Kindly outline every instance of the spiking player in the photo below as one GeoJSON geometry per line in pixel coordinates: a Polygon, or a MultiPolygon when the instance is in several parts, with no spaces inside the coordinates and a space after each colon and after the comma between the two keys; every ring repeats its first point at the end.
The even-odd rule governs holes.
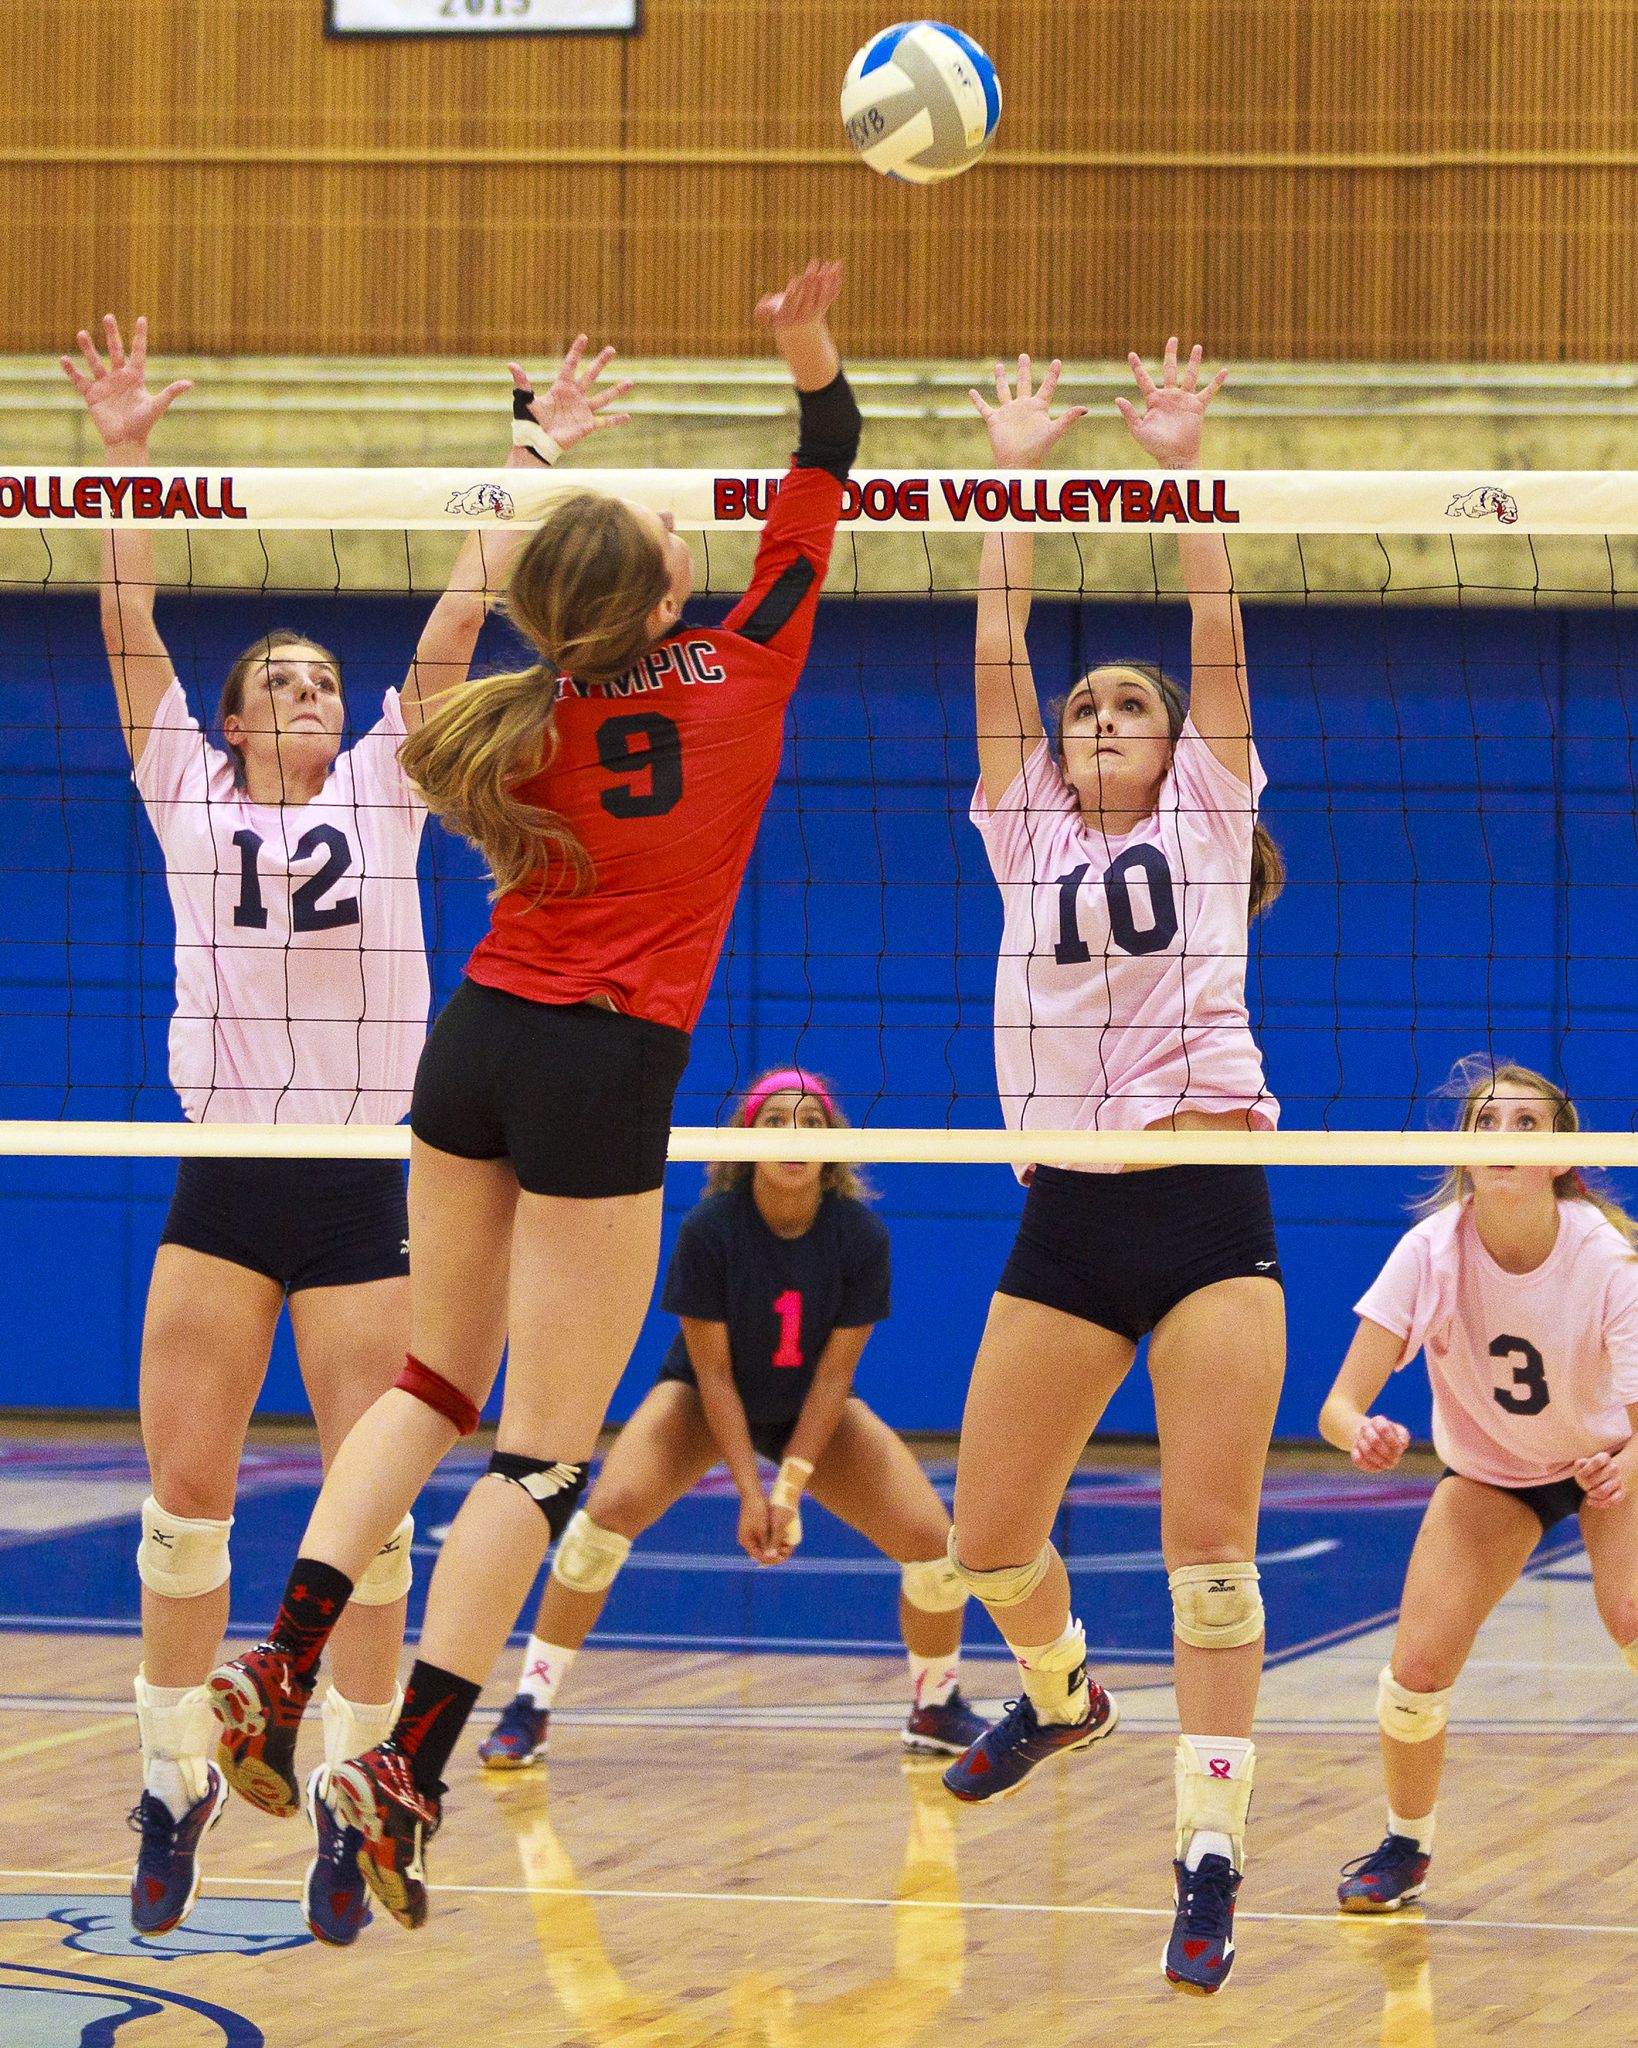
{"type": "MultiPolygon", "coordinates": [[[[1629,1666],[1638,1669],[1638,1223],[1574,1168],[1526,1166],[1453,1167],[1357,1306],[1360,1325],[1319,1418],[1322,1433],[1367,1474],[1392,1470],[1410,1443],[1404,1426],[1368,1411],[1392,1374],[1424,1351],[1433,1393],[1433,1439],[1447,1470],[1429,1502],[1407,1571],[1393,1653],[1380,1675],[1377,1704],[1388,1804],[1387,1833],[1377,1849],[1345,1867],[1337,1898],[1346,1911],[1393,1912],[1422,1896],[1430,1863],[1451,1693],[1484,1621],[1517,1579],[1542,1537],[1565,1518],[1578,1515],[1600,1616],[1629,1666]]],[[[1514,1063],[1473,1060],[1456,1069],[1455,1086],[1463,1091],[1460,1129],[1502,1133],[1575,1132],[1580,1122],[1569,1096],[1541,1075],[1514,1063]]]]}
{"type": "MultiPolygon", "coordinates": [[[[946,1560],[949,1518],[919,1463],[902,1441],[851,1389],[871,1328],[890,1312],[890,1242],[857,1174],[843,1163],[762,1162],[716,1165],[707,1174],[707,1195],[681,1225],[661,1303],[682,1322],[655,1386],[625,1425],[559,1545],[523,1662],[519,1691],[478,1751],[490,1768],[520,1768],[545,1757],[550,1710],[567,1670],[599,1615],[634,1541],[719,1461],[726,1463],[741,1496],[738,1542],[760,1564],[782,1563],[801,1541],[800,1503],[805,1490],[902,1566],[899,1616],[910,1665],[911,1707],[901,1740],[911,1752],[959,1755],[986,1729],[959,1691],[959,1652],[966,1591],[946,1560]],[[761,1484],[758,1455],[780,1468],[771,1495],[761,1484]]],[[[737,1104],[732,1123],[743,1129],[839,1129],[847,1122],[827,1082],[791,1066],[758,1076],[737,1104]]]]}
{"type": "MultiPolygon", "coordinates": [[[[1034,1166],[1018,1235],[991,1305],[961,1432],[951,1558],[1018,1656],[1024,1690],[1002,1721],[944,1775],[956,1797],[977,1800],[1011,1792],[1046,1758],[1096,1742],[1115,1727],[1115,1705],[1085,1671],[1085,1639],[1050,1532],[1067,1481],[1088,1438],[1147,1335],[1162,1464],[1162,1542],[1170,1574],[1181,1738],[1177,1751],[1176,1920],[1163,1968],[1179,1989],[1210,1994],[1227,1979],[1253,1766],[1252,1723],[1262,1661],[1263,1615],[1254,1560],[1261,1479],[1284,1367],[1283,1297],[1266,1176],[1258,1166],[1178,1166],[1143,1172],[1070,1171],[1034,1166]]],[[[1034,553],[1028,536],[987,539],[981,565],[975,672],[980,783],[971,809],[1005,901],[995,1005],[996,1062],[1005,1117],[1012,1128],[1247,1129],[1276,1121],[1244,1002],[1248,923],[1279,887],[1279,859],[1256,818],[1264,778],[1252,741],[1242,625],[1224,540],[1209,530],[1177,538],[1192,617],[1190,690],[1131,662],[1100,665],[1079,678],[1044,728],[1025,640],[1034,553]]],[[[1199,348],[1180,373],[1173,339],[1159,385],[1130,357],[1143,408],[1116,401],[1139,447],[1171,469],[1198,463],[1204,416],[1226,373],[1198,388],[1199,348]]],[[[1003,467],[1036,467],[1086,408],[1051,417],[1057,362],[1034,393],[1029,358],[1020,357],[1016,395],[998,364],[994,407],[971,393],[1003,467]]]]}
{"type": "MultiPolygon", "coordinates": [[[[155,622],[156,558],[146,531],[114,528],[102,540],[101,622],[135,780],[164,856],[176,928],[176,1009],[170,1035],[171,1078],[190,1121],[393,1123],[406,1111],[430,999],[415,867],[425,810],[400,768],[399,747],[440,692],[465,676],[502,554],[472,535],[424,629],[403,690],[386,692],[379,721],[348,750],[339,663],[316,640],[289,629],[265,634],[231,665],[220,697],[220,747],[200,732],[155,622]]],[[[150,1281],[141,1360],[140,1411],[152,1482],[137,1559],[142,1584],[143,1666],[135,1680],[145,1785],[131,1822],[142,1839],[130,1897],[136,1931],[161,1934],[183,1919],[198,1892],[198,1843],[221,1812],[227,1788],[209,1760],[216,1732],[203,1682],[220,1647],[229,1609],[229,1541],[240,1452],[286,1301],[325,1461],[399,1368],[409,1323],[404,1175],[396,1161],[184,1158],[150,1281]]],[[[383,1736],[393,1718],[413,1527],[406,1515],[362,1569],[323,1708],[326,1772],[383,1736]]],[[[138,319],[129,353],[110,314],[102,352],[80,332],[81,367],[62,359],[113,464],[146,469],[151,430],[190,383],[146,388],[147,322],[138,319]]],[[[592,388],[612,350],[579,372],[582,336],[544,400],[514,364],[514,439],[572,443],[615,418],[592,388]]],[[[355,1852],[314,1800],[319,1849],[305,1887],[309,1926],[324,1941],[350,1943],[366,1916],[355,1852]]],[[[534,464],[529,448],[514,445],[512,462],[534,464]]]]}
{"type": "Polygon", "coordinates": [[[411,1353],[398,1382],[356,1426],[331,1468],[269,1642],[211,1677],[231,1782],[267,1812],[291,1809],[295,1736],[326,1640],[370,1558],[452,1443],[475,1428],[505,1336],[509,1366],[496,1452],[453,1523],[433,1579],[420,1651],[392,1737],[332,1774],[329,1795],[343,1823],[362,1829],[365,1878],[401,1924],[418,1927],[427,1914],[423,1846],[440,1822],[443,1768],[552,1540],[573,1515],[611,1393],[632,1351],[654,1284],[672,1102],[780,755],[785,709],[805,661],[860,419],[825,321],[840,285],[840,265],[814,263],[759,305],[799,389],[800,445],[762,533],[750,589],[716,630],[681,623],[692,582],[690,551],[660,515],[614,499],[580,493],[555,508],[518,556],[506,593],[507,611],[540,656],[530,669],[458,688],[405,748],[403,764],[433,811],[480,846],[496,877],[494,921],[428,1039],[411,1104],[411,1353]]]}

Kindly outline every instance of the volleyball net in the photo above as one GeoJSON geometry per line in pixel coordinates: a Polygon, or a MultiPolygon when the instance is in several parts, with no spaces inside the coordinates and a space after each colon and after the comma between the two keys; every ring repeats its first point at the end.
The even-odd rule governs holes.
{"type": "MultiPolygon", "coordinates": [[[[1568,1087],[1588,1128],[1573,1141],[1581,1163],[1638,1164],[1635,719],[1638,475],[1250,472],[1180,475],[862,473],[851,485],[810,660],[788,716],[786,749],[680,1096],[674,1159],[819,1156],[877,1160],[1224,1160],[1407,1164],[1530,1156],[1554,1141],[1455,1136],[1430,1099],[1457,1059],[1475,1053],[1540,1069],[1568,1087]],[[1174,537],[1192,529],[1222,534],[1241,603],[1267,824],[1285,856],[1285,892],[1251,932],[1245,996],[1283,1125],[1278,1133],[1000,1131],[991,1019],[1002,902],[969,810],[976,770],[973,647],[979,541],[993,531],[1035,535],[1029,650],[1043,700],[1104,660],[1149,662],[1187,678],[1190,622],[1174,537]],[[729,1136],[716,1128],[751,1077],[792,1061],[834,1080],[854,1131],[729,1136]]],[[[670,513],[696,553],[695,619],[712,624],[744,587],[774,474],[598,470],[518,471],[185,471],[0,473],[0,817],[0,1152],[396,1154],[408,1141],[399,1127],[182,1124],[167,1074],[175,937],[161,856],[129,776],[98,619],[96,555],[107,524],[156,535],[159,628],[205,731],[231,660],[270,628],[295,628],[340,656],[353,739],[402,679],[462,537],[518,534],[567,490],[610,490],[670,513]]],[[[419,860],[435,1001],[447,995],[487,920],[487,884],[476,856],[432,827],[419,860]]],[[[501,619],[486,627],[474,670],[514,665],[518,645],[501,619]]]]}

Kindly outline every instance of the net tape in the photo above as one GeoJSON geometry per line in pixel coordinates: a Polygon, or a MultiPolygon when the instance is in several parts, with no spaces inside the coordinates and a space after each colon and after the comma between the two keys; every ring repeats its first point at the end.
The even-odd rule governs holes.
{"type": "MultiPolygon", "coordinates": [[[[1192,526],[1218,529],[1225,537],[1346,535],[1367,544],[1393,534],[1431,538],[1454,566],[1457,543],[1578,535],[1602,542],[1638,533],[1638,474],[1623,472],[1197,472],[1185,477],[1060,471],[1009,474],[990,471],[861,471],[848,486],[843,516],[857,563],[878,535],[921,548],[935,536],[1008,531],[1060,534],[1096,551],[1100,534],[1152,543],[1192,526]]],[[[44,540],[111,525],[180,532],[441,533],[518,530],[537,522],[563,494],[587,489],[629,497],[669,512],[682,532],[755,535],[781,473],[605,469],[550,471],[245,469],[21,470],[0,474],[0,530],[36,529],[44,540]]],[[[1138,1164],[1242,1162],[1413,1165],[1515,1161],[1542,1154],[1590,1165],[1638,1165],[1638,1132],[1604,1132],[1538,1140],[1405,1130],[1350,1131],[1070,1133],[870,1126],[856,1131],[761,1135],[693,1127],[674,1132],[673,1159],[819,1158],[876,1161],[1138,1164]]],[[[409,1139],[400,1127],[0,1121],[0,1153],[402,1157],[409,1139]]],[[[1500,584],[1512,597],[1548,595],[1531,548],[1532,574],[1500,584]]],[[[1611,566],[1581,589],[1612,605],[1621,595],[1611,566]]],[[[1457,572],[1445,595],[1475,596],[1485,580],[1457,572]]],[[[1357,595],[1374,601],[1382,585],[1360,582],[1357,595]]],[[[969,1014],[965,1023],[987,1035],[988,1018],[969,1014]]],[[[1307,559],[1302,560],[1302,596],[1310,595],[1307,559]]]]}

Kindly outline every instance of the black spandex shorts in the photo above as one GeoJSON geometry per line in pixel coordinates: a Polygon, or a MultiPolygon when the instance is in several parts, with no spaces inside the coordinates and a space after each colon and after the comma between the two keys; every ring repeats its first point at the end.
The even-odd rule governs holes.
{"type": "Polygon", "coordinates": [[[674,1097],[690,1052],[688,1033],[589,1004],[548,1006],[464,979],[434,1023],[416,1073],[410,1120],[415,1137],[442,1151],[472,1159],[508,1158],[524,1191],[545,1196],[598,1199],[653,1191],[663,1184],[674,1097]]]}
{"type": "Polygon", "coordinates": [[[1032,1177],[1018,1233],[996,1291],[1042,1304],[1138,1341],[1187,1296],[1226,1278],[1263,1277],[1282,1283],[1266,1174],[1260,1166],[1183,1166],[1125,1173],[1090,1173],[1038,1166],[1032,1177]]]}
{"type": "MultiPolygon", "coordinates": [[[[1500,1487],[1488,1482],[1472,1481],[1513,1497],[1533,1512],[1541,1523],[1543,1536],[1564,1520],[1577,1516],[1586,1499],[1586,1493],[1572,1476],[1557,1481],[1522,1487],[1500,1487]]],[[[1441,1474],[1441,1479],[1462,1476],[1447,1466],[1441,1474]]]]}
{"type": "MultiPolygon", "coordinates": [[[[787,1445],[799,1418],[795,1414],[774,1419],[760,1419],[747,1412],[747,1426],[753,1446],[760,1456],[775,1464],[782,1462],[787,1445]]],[[[697,1378],[689,1366],[662,1365],[655,1384],[680,1383],[697,1389],[697,1378]]]]}
{"type": "Polygon", "coordinates": [[[183,1158],[161,1240],[216,1257],[264,1275],[291,1293],[314,1287],[350,1285],[403,1276],[409,1271],[405,1178],[403,1164],[394,1160],[183,1158]]]}

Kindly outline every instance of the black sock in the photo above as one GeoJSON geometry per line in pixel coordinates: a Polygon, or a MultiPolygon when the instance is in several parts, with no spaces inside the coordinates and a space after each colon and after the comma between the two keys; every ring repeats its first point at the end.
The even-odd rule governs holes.
{"type": "Polygon", "coordinates": [[[417,1659],[405,1688],[403,1707],[390,1739],[409,1757],[414,1781],[421,1791],[435,1796],[443,1791],[442,1774],[482,1688],[479,1684],[417,1659]]]}
{"type": "Polygon", "coordinates": [[[352,1594],[354,1582],[334,1567],[310,1558],[298,1558],[286,1587],[270,1641],[289,1658],[297,1679],[312,1686],[323,1651],[352,1594]]]}

